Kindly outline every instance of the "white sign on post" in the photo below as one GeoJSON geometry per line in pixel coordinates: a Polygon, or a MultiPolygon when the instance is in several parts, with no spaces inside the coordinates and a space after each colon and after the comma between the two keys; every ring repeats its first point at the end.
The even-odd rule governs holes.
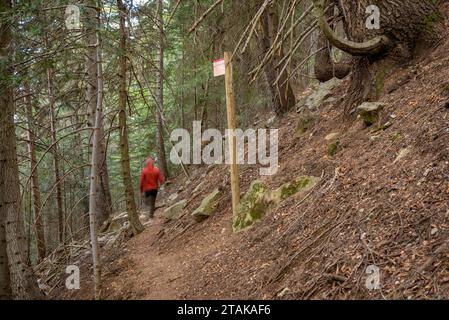
{"type": "Polygon", "coordinates": [[[223,59],[218,59],[220,60],[215,60],[213,61],[214,77],[216,77],[220,76],[225,75],[225,60],[223,59]]]}

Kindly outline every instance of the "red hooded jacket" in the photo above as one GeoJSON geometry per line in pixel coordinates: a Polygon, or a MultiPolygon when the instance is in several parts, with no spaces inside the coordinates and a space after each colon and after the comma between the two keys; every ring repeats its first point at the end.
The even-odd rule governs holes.
{"type": "Polygon", "coordinates": [[[162,184],[164,183],[164,178],[159,169],[154,167],[154,164],[152,159],[151,158],[147,160],[146,166],[143,170],[141,176],[140,185],[140,189],[141,193],[149,191],[156,190],[159,188],[159,183],[162,184]]]}

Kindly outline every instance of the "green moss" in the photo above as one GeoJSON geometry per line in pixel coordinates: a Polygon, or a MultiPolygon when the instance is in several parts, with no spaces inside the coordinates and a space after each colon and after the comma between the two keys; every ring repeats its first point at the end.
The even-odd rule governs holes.
{"type": "Polygon", "coordinates": [[[314,125],[314,119],[312,116],[303,114],[304,115],[301,115],[299,119],[298,124],[296,131],[296,137],[298,137],[302,135],[314,125]]]}
{"type": "Polygon", "coordinates": [[[397,141],[401,139],[402,139],[402,134],[399,132],[395,132],[395,133],[391,135],[391,140],[393,141],[397,141]]]}
{"type": "Polygon", "coordinates": [[[383,66],[377,71],[374,81],[374,83],[376,94],[375,100],[376,99],[377,100],[381,95],[385,85],[385,80],[387,73],[387,68],[383,66]]]}
{"type": "Polygon", "coordinates": [[[340,142],[338,139],[336,142],[330,144],[328,148],[328,155],[332,157],[335,156],[338,150],[338,149],[340,142]]]}
{"type": "Polygon", "coordinates": [[[391,127],[394,124],[391,122],[387,122],[383,124],[378,126],[378,127],[370,132],[373,134],[375,134],[381,131],[384,131],[391,127]]]}
{"type": "Polygon", "coordinates": [[[259,221],[270,212],[276,208],[282,201],[302,191],[308,190],[314,186],[319,179],[318,177],[305,176],[297,178],[293,181],[283,185],[275,191],[270,191],[261,181],[254,181],[245,195],[240,202],[237,208],[237,215],[234,219],[233,226],[234,231],[237,232],[244,230],[252,226],[255,222],[259,221]]]}
{"type": "Polygon", "coordinates": [[[422,21],[418,29],[422,32],[432,32],[434,29],[434,25],[437,23],[444,21],[445,18],[441,12],[433,12],[429,14],[428,14],[422,21]]]}
{"type": "Polygon", "coordinates": [[[187,200],[183,200],[179,202],[166,209],[164,212],[164,217],[169,220],[176,219],[180,217],[182,215],[183,211],[187,204],[187,200]]]}
{"type": "Polygon", "coordinates": [[[312,181],[310,177],[301,177],[290,183],[285,184],[279,188],[276,192],[279,194],[279,198],[281,201],[286,199],[296,194],[301,190],[305,188],[310,185],[312,181]]]}
{"type": "Polygon", "coordinates": [[[201,219],[202,218],[206,218],[212,215],[215,211],[217,207],[219,202],[218,202],[221,195],[221,193],[218,189],[218,188],[214,190],[214,191],[204,198],[200,205],[192,214],[195,218],[201,219]]]}
{"type": "Polygon", "coordinates": [[[362,117],[366,126],[370,126],[373,125],[376,121],[377,116],[372,113],[367,113],[369,112],[361,114],[362,117]]]}
{"type": "Polygon", "coordinates": [[[252,182],[248,191],[242,199],[237,207],[237,215],[234,219],[233,227],[234,231],[240,231],[252,225],[256,221],[261,219],[265,214],[269,207],[267,201],[266,195],[269,190],[267,186],[260,181],[257,180],[252,182]]]}
{"type": "Polygon", "coordinates": [[[374,131],[373,129],[373,133],[380,132],[378,131],[383,131],[387,129],[392,126],[392,123],[391,122],[387,122],[381,125],[377,128],[374,131]]]}

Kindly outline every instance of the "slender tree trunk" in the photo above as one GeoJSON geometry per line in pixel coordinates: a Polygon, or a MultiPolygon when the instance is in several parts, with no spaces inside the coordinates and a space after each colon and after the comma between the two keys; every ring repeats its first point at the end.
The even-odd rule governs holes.
{"type": "Polygon", "coordinates": [[[186,128],[185,117],[185,105],[184,107],[185,101],[185,92],[184,94],[185,87],[184,89],[185,83],[185,40],[183,40],[182,45],[182,56],[181,75],[181,101],[180,105],[181,117],[181,126],[182,128],[186,128]]]}
{"type": "Polygon", "coordinates": [[[201,130],[202,134],[207,128],[208,110],[208,100],[207,100],[209,92],[209,79],[208,79],[204,88],[203,103],[201,114],[201,130]]]}
{"type": "MultiPolygon", "coordinates": [[[[80,216],[77,215],[74,217],[77,222],[78,229],[76,230],[75,237],[77,240],[83,237],[87,233],[83,232],[81,234],[79,229],[88,231],[89,225],[89,198],[84,193],[88,188],[86,183],[86,179],[85,168],[81,167],[79,170],[79,181],[77,184],[77,189],[82,190],[81,195],[82,197],[80,205],[80,216]]],[[[80,165],[85,163],[84,148],[81,132],[78,131],[75,137],[76,141],[75,145],[76,145],[77,150],[81,150],[78,156],[78,161],[80,165]]],[[[75,112],[74,123],[75,121],[75,129],[79,131],[82,127],[82,124],[80,122],[79,116],[77,112],[75,112]]]]}
{"type": "Polygon", "coordinates": [[[164,99],[164,89],[163,85],[164,77],[164,33],[163,10],[163,0],[158,0],[157,7],[157,25],[159,37],[158,36],[157,55],[157,60],[156,67],[157,65],[156,76],[156,94],[157,116],[157,135],[156,139],[157,141],[159,163],[162,174],[166,177],[170,176],[169,175],[168,168],[166,159],[164,139],[163,132],[163,121],[164,99]]]}
{"type": "MultiPolygon", "coordinates": [[[[87,86],[86,97],[88,108],[88,126],[93,128],[96,118],[96,110],[98,102],[98,86],[97,82],[98,78],[97,69],[97,42],[98,38],[96,29],[98,25],[98,22],[96,10],[92,8],[97,6],[96,0],[86,0],[86,4],[91,7],[86,7],[86,38],[88,44],[86,61],[87,77],[87,86]]],[[[97,180],[100,190],[97,196],[98,206],[99,210],[97,212],[98,215],[97,220],[98,225],[100,226],[108,219],[111,214],[112,208],[112,200],[109,185],[109,178],[106,157],[106,143],[104,137],[104,129],[103,124],[100,128],[100,138],[99,143],[100,153],[99,162],[98,160],[100,178],[97,180]]]]}
{"type": "Polygon", "coordinates": [[[64,243],[64,217],[62,195],[61,179],[59,159],[58,150],[56,122],[55,107],[55,101],[53,79],[54,74],[53,70],[50,66],[47,70],[47,78],[49,102],[50,125],[51,127],[51,138],[53,159],[54,175],[56,187],[56,200],[57,208],[58,226],[58,230],[59,243],[64,243]]]}
{"type": "MultiPolygon", "coordinates": [[[[265,74],[273,101],[273,110],[277,115],[281,115],[287,112],[293,108],[295,104],[295,97],[289,80],[287,81],[288,76],[287,69],[283,71],[279,78],[279,85],[276,85],[275,82],[279,75],[279,68],[277,66],[283,57],[283,51],[281,47],[265,68],[265,74]]],[[[277,4],[278,3],[274,2],[268,5],[262,16],[262,46],[265,53],[268,52],[272,45],[277,33],[279,23],[278,19],[277,4]]]]}
{"type": "Polygon", "coordinates": [[[37,165],[35,140],[36,142],[35,128],[33,124],[32,103],[30,94],[29,85],[25,83],[26,106],[27,110],[26,110],[28,126],[28,148],[30,161],[31,181],[31,187],[33,203],[34,219],[34,229],[36,241],[37,255],[37,261],[40,262],[46,255],[45,239],[43,221],[41,209],[41,195],[39,187],[39,177],[37,165]]]}
{"type": "MultiPolygon", "coordinates": [[[[14,104],[11,78],[13,71],[11,67],[12,43],[11,39],[10,22],[3,18],[0,23],[0,142],[0,196],[0,297],[7,298],[11,296],[17,299],[32,299],[41,297],[37,284],[33,276],[32,271],[27,262],[27,245],[24,227],[20,210],[20,192],[18,163],[16,149],[16,140],[14,118],[14,104]]],[[[12,6],[11,0],[0,0],[0,16],[10,17],[12,6]]]]}
{"type": "MultiPolygon", "coordinates": [[[[46,69],[47,79],[47,91],[49,104],[50,126],[50,132],[52,147],[53,162],[55,185],[56,183],[56,201],[58,224],[58,235],[59,243],[64,243],[64,214],[62,201],[62,197],[61,178],[59,160],[58,150],[57,133],[56,123],[55,104],[56,103],[55,99],[53,79],[54,75],[54,71],[52,65],[51,66],[52,61],[50,59],[49,64],[46,69]]],[[[47,34],[45,34],[44,39],[44,44],[46,49],[50,52],[50,45],[47,34]]],[[[45,22],[48,19],[44,19],[45,22]]]]}
{"type": "Polygon", "coordinates": [[[98,95],[94,128],[93,129],[92,147],[91,166],[91,181],[90,186],[89,209],[90,233],[92,252],[94,279],[94,287],[95,297],[97,300],[101,298],[101,264],[99,250],[97,231],[97,217],[99,217],[98,211],[100,210],[97,199],[100,191],[100,185],[99,181],[100,177],[99,164],[101,160],[101,148],[100,146],[102,137],[100,128],[103,126],[103,90],[102,67],[100,44],[99,39],[97,42],[97,81],[98,95]]]}
{"type": "Polygon", "coordinates": [[[125,192],[127,211],[131,226],[135,235],[143,231],[144,229],[139,219],[134,194],[130,165],[129,149],[126,106],[127,102],[126,81],[127,68],[126,63],[126,39],[127,39],[125,27],[126,8],[121,0],[117,0],[117,6],[120,13],[120,37],[119,50],[120,54],[119,61],[119,73],[118,75],[120,80],[119,99],[119,130],[120,142],[122,169],[123,181],[125,192]]]}

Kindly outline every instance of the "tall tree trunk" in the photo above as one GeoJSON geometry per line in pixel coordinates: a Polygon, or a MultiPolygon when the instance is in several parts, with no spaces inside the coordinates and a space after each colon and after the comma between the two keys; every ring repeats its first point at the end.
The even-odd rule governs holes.
{"type": "Polygon", "coordinates": [[[64,213],[63,208],[61,180],[60,168],[58,150],[56,122],[55,105],[55,99],[53,81],[53,70],[50,66],[47,70],[47,78],[49,102],[50,125],[51,129],[51,137],[53,160],[54,175],[56,187],[56,202],[57,206],[58,228],[59,243],[64,243],[64,213]]]}
{"type": "MultiPolygon", "coordinates": [[[[56,201],[58,225],[58,235],[59,243],[64,243],[64,216],[62,196],[61,178],[59,160],[57,136],[55,104],[55,98],[53,78],[54,76],[54,72],[51,59],[50,59],[46,68],[47,82],[47,90],[49,106],[50,124],[50,135],[52,147],[54,178],[56,189],[56,201]]],[[[44,44],[47,51],[51,51],[48,34],[44,34],[44,44]]],[[[44,15],[44,22],[48,22],[44,15]]]]}
{"type": "Polygon", "coordinates": [[[169,176],[168,168],[166,159],[164,139],[163,132],[163,125],[164,95],[164,89],[163,85],[164,77],[164,33],[163,10],[163,0],[158,0],[157,5],[157,25],[158,31],[157,60],[156,64],[157,68],[156,73],[156,94],[157,116],[157,134],[156,141],[157,139],[158,158],[161,171],[164,176],[167,177],[169,176]]]}
{"type": "Polygon", "coordinates": [[[37,261],[40,262],[46,255],[45,239],[43,221],[41,209],[41,195],[39,187],[39,178],[36,155],[36,139],[35,128],[33,124],[33,109],[29,86],[26,82],[25,86],[26,106],[27,110],[26,111],[28,127],[28,148],[30,161],[31,181],[31,187],[33,203],[34,219],[34,229],[36,241],[37,255],[37,261]]]}
{"type": "Polygon", "coordinates": [[[185,87],[185,40],[183,40],[182,45],[182,54],[181,75],[181,99],[180,103],[181,119],[181,128],[186,128],[185,117],[185,91],[184,93],[185,87]]]}
{"type": "MultiPolygon", "coordinates": [[[[4,214],[0,210],[0,300],[6,300],[11,299],[12,295],[10,280],[7,251],[6,240],[6,230],[4,226],[5,224],[5,218],[4,214]]],[[[3,191],[4,186],[2,181],[0,181],[0,191],[3,191]]],[[[2,147],[0,145],[0,150],[2,147]]],[[[0,8],[2,10],[4,8],[0,8]]]]}
{"type": "MultiPolygon", "coordinates": [[[[76,230],[75,237],[76,241],[82,238],[87,234],[83,231],[85,230],[87,233],[89,226],[89,200],[88,195],[83,193],[88,189],[86,182],[86,175],[84,167],[80,167],[79,172],[79,181],[77,184],[77,190],[81,190],[80,209],[80,215],[75,215],[75,218],[77,221],[78,230],[76,230]]],[[[81,150],[78,156],[78,161],[80,165],[85,164],[84,147],[81,132],[79,131],[82,127],[78,113],[76,109],[74,119],[75,130],[78,131],[75,137],[76,142],[75,143],[77,150],[81,150]]]]}
{"type": "MultiPolygon", "coordinates": [[[[8,298],[10,294],[17,299],[32,299],[41,297],[37,284],[33,276],[32,271],[27,262],[27,245],[20,207],[20,192],[18,163],[16,149],[16,140],[14,118],[14,104],[11,77],[13,73],[11,67],[12,43],[11,38],[10,23],[7,18],[2,18],[0,26],[0,142],[0,195],[0,297],[8,298]]],[[[10,18],[12,6],[11,0],[0,0],[0,16],[10,18]]]]}
{"type": "MultiPolygon", "coordinates": [[[[280,76],[279,73],[280,71],[278,65],[283,57],[283,51],[281,47],[266,66],[264,71],[273,101],[273,110],[277,115],[281,115],[287,112],[293,108],[295,104],[295,97],[289,80],[287,82],[288,76],[287,70],[284,70],[280,76]],[[275,84],[275,80],[279,77],[278,85],[275,84]]],[[[262,20],[262,33],[261,40],[264,53],[268,52],[272,45],[277,33],[279,23],[278,19],[277,4],[275,1],[268,5],[261,18],[262,20]]]]}
{"type": "Polygon", "coordinates": [[[99,37],[97,40],[97,52],[96,56],[97,66],[97,82],[98,96],[95,114],[95,122],[93,130],[92,145],[91,168],[91,181],[90,186],[89,209],[90,233],[92,252],[94,279],[94,286],[95,298],[98,300],[101,296],[101,264],[99,250],[97,231],[97,218],[101,215],[97,212],[102,209],[97,205],[99,204],[97,199],[101,184],[99,182],[100,178],[100,168],[99,164],[101,160],[101,146],[100,146],[102,137],[100,128],[103,126],[103,95],[102,62],[99,37]]]}
{"type": "MultiPolygon", "coordinates": [[[[96,0],[86,0],[87,7],[86,8],[86,38],[88,44],[86,61],[87,77],[87,86],[86,97],[88,108],[88,127],[94,127],[96,118],[96,110],[98,102],[98,86],[97,82],[98,78],[97,69],[97,42],[99,38],[96,31],[98,24],[97,14],[94,8],[98,6],[96,0]]],[[[97,194],[98,208],[97,215],[98,213],[97,222],[100,227],[111,215],[112,207],[112,200],[110,191],[108,169],[106,159],[106,142],[104,138],[104,129],[103,125],[99,128],[100,134],[99,144],[100,154],[98,165],[100,166],[98,170],[100,177],[97,181],[99,185],[99,193],[97,194]]]]}
{"type": "Polygon", "coordinates": [[[119,130],[120,142],[122,169],[123,181],[125,192],[127,211],[131,226],[135,235],[143,231],[144,229],[139,219],[135,200],[131,175],[129,151],[127,120],[126,106],[127,102],[126,79],[127,70],[126,61],[126,41],[125,18],[127,14],[126,8],[121,0],[117,0],[117,5],[120,15],[120,37],[119,50],[120,54],[119,61],[119,73],[118,75],[120,80],[119,99],[119,130]]]}

